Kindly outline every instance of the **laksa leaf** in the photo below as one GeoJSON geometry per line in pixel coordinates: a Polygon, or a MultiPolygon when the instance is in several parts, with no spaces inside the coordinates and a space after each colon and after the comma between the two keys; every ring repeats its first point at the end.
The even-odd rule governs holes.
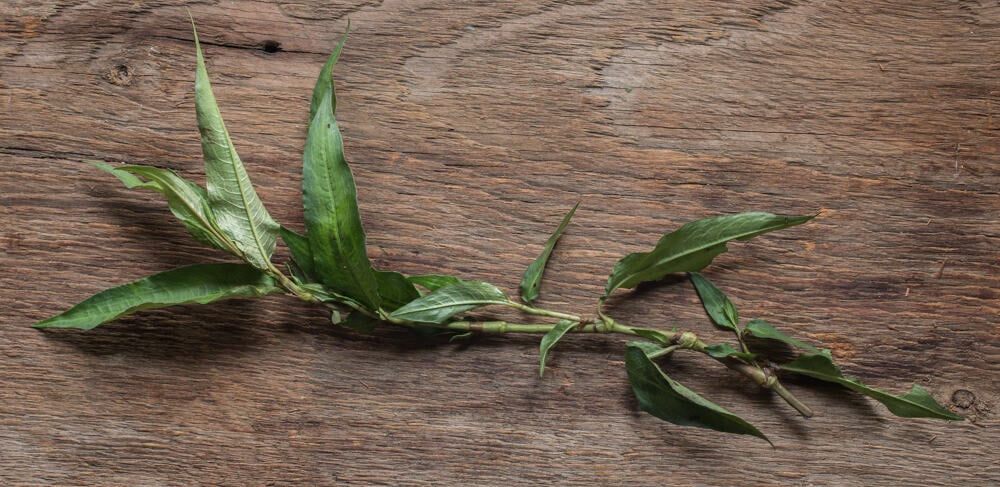
{"type": "Polygon", "coordinates": [[[313,283],[318,282],[314,268],[312,254],[310,250],[308,238],[298,233],[283,226],[279,226],[279,234],[282,240],[288,248],[291,255],[293,275],[298,280],[303,283],[313,283]]]}
{"type": "MultiPolygon", "coordinates": [[[[355,182],[344,155],[342,138],[334,114],[334,93],[328,71],[316,83],[314,95],[322,94],[320,102],[313,107],[315,112],[310,120],[303,160],[303,178],[302,183],[305,220],[315,273],[325,286],[362,304],[373,312],[380,307],[379,284],[367,254],[365,233],[358,208],[355,182]]],[[[339,52],[339,48],[331,57],[330,70],[339,52]]]]}
{"type": "Polygon", "coordinates": [[[407,279],[412,283],[420,286],[432,292],[446,286],[462,282],[462,280],[454,276],[431,274],[424,275],[408,276],[407,279]]]}
{"type": "Polygon", "coordinates": [[[752,336],[757,338],[775,340],[782,342],[791,346],[800,348],[807,351],[812,354],[821,354],[820,350],[810,344],[803,342],[775,329],[764,320],[752,319],[743,330],[744,335],[752,336]]]}
{"type": "Polygon", "coordinates": [[[631,344],[627,347],[626,358],[626,369],[634,393],[642,410],[665,421],[682,426],[694,426],[723,432],[756,436],[769,442],[768,438],[750,423],[692,391],[669,377],[648,356],[643,348],[631,344]]]}
{"type": "Polygon", "coordinates": [[[689,276],[702,302],[704,308],[713,322],[720,327],[739,333],[738,320],[739,316],[737,310],[734,305],[723,292],[699,273],[695,272],[690,272],[689,276]]]}
{"type": "Polygon", "coordinates": [[[257,194],[227,132],[213,93],[196,31],[193,31],[197,54],[197,68],[195,86],[195,105],[205,164],[207,197],[212,213],[219,228],[241,253],[240,257],[258,269],[265,270],[271,267],[270,258],[275,249],[279,226],[270,216],[257,194]]]}
{"type": "Polygon", "coordinates": [[[568,320],[563,320],[559,322],[542,337],[540,344],[540,352],[539,375],[543,377],[547,358],[549,352],[564,335],[577,324],[568,320]]]}
{"type": "Polygon", "coordinates": [[[819,353],[802,355],[792,362],[781,366],[781,370],[807,376],[824,381],[839,384],[849,389],[870,397],[884,404],[890,412],[899,417],[915,418],[920,417],[962,421],[964,418],[949,411],[934,400],[927,391],[915,384],[906,395],[894,395],[884,391],[866,386],[856,379],[844,376],[833,360],[828,350],[824,350],[819,353]]]}
{"type": "Polygon", "coordinates": [[[768,232],[802,224],[812,219],[815,215],[796,217],[755,212],[706,218],[688,223],[675,231],[664,235],[652,251],[630,254],[616,263],[606,285],[604,297],[608,297],[618,288],[632,288],[643,282],[659,280],[668,274],[679,272],[696,272],[704,268],[718,255],[727,250],[726,243],[732,240],[745,240],[768,232]]]}
{"type": "Polygon", "coordinates": [[[460,281],[460,282],[443,287],[408,303],[391,313],[391,317],[411,321],[418,322],[442,324],[457,314],[463,312],[489,305],[509,305],[511,302],[503,291],[490,284],[477,281],[460,281]]]}
{"type": "Polygon", "coordinates": [[[381,307],[385,310],[391,312],[422,296],[419,292],[407,278],[398,272],[386,271],[376,271],[376,279],[378,283],[379,294],[381,298],[381,307]]]}
{"type": "Polygon", "coordinates": [[[580,203],[578,202],[564,217],[555,231],[550,237],[545,244],[542,252],[526,269],[522,277],[520,284],[521,298],[527,305],[538,298],[540,285],[545,267],[557,243],[580,203]]]}
{"type": "Polygon", "coordinates": [[[138,311],[184,304],[204,304],[224,299],[256,297],[281,292],[271,277],[246,264],[221,263],[217,264],[197,264],[160,273],[120,286],[105,290],[86,299],[63,313],[35,324],[36,328],[66,328],[91,329],[101,324],[138,311]]]}
{"type": "Polygon", "coordinates": [[[180,177],[174,171],[148,166],[129,165],[116,167],[98,162],[91,162],[91,164],[115,176],[131,189],[138,188],[151,189],[164,195],[171,211],[184,225],[192,236],[202,243],[231,253],[238,254],[233,245],[217,226],[208,203],[206,191],[196,184],[180,177]]]}

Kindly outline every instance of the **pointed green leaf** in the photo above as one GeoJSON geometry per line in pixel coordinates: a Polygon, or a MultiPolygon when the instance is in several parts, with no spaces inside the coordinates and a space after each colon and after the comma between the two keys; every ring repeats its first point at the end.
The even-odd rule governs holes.
{"type": "Polygon", "coordinates": [[[665,348],[657,344],[645,341],[631,341],[627,343],[627,347],[632,347],[640,349],[648,356],[661,352],[665,348]]]}
{"type": "Polygon", "coordinates": [[[789,345],[803,349],[813,354],[818,354],[822,352],[815,347],[807,343],[803,342],[775,329],[765,321],[757,319],[752,319],[744,329],[743,333],[755,337],[780,341],[789,345]]]}
{"type": "MultiPolygon", "coordinates": [[[[323,284],[341,294],[353,298],[372,311],[377,310],[380,304],[376,275],[367,255],[366,238],[358,208],[355,182],[344,155],[341,135],[332,108],[333,91],[327,91],[310,122],[303,159],[303,198],[307,233],[313,257],[314,269],[323,284]]],[[[323,91],[329,81],[321,78],[316,85],[316,91],[323,91]]]]}
{"type": "Polygon", "coordinates": [[[293,266],[293,274],[301,283],[312,283],[317,282],[316,275],[313,265],[313,261],[307,237],[300,234],[283,226],[279,226],[279,233],[286,246],[288,247],[291,255],[293,266]]]}
{"type": "Polygon", "coordinates": [[[528,304],[538,298],[540,285],[545,267],[556,245],[580,203],[578,202],[564,217],[555,231],[546,242],[542,252],[526,269],[522,277],[520,284],[521,297],[524,302],[528,304]]]}
{"type": "Polygon", "coordinates": [[[432,292],[437,290],[443,287],[462,282],[462,280],[456,277],[444,275],[439,275],[430,274],[426,275],[419,275],[406,277],[412,283],[423,287],[432,292]]]}
{"type": "Polygon", "coordinates": [[[325,97],[329,95],[330,97],[331,112],[336,113],[336,109],[337,101],[335,87],[332,78],[332,72],[338,60],[344,46],[350,27],[349,19],[342,38],[323,66],[319,76],[312,95],[310,107],[309,120],[312,121],[316,114],[325,97]]]}
{"type": "Polygon", "coordinates": [[[630,382],[641,409],[665,421],[680,425],[701,427],[723,432],[751,435],[764,439],[770,443],[766,436],[748,422],[697,394],[669,377],[648,357],[646,351],[636,346],[629,346],[626,355],[626,367],[630,382]]]}
{"type": "MultiPolygon", "coordinates": [[[[634,328],[633,330],[636,335],[659,343],[665,345],[672,345],[672,337],[663,332],[654,329],[638,328],[634,328]]],[[[635,343],[641,343],[640,341],[635,343]]]]}
{"type": "Polygon", "coordinates": [[[757,357],[755,354],[742,352],[728,343],[722,343],[705,347],[705,352],[712,357],[717,358],[735,357],[745,360],[751,360],[757,357]]]}
{"type": "Polygon", "coordinates": [[[915,384],[910,392],[901,396],[894,395],[881,390],[865,386],[856,379],[844,376],[834,362],[828,350],[824,350],[819,353],[802,355],[792,362],[781,366],[782,370],[808,376],[824,381],[836,383],[854,391],[873,398],[885,405],[890,412],[899,417],[923,417],[950,420],[963,420],[964,418],[949,411],[936,402],[926,391],[915,384]]]}
{"type": "Polygon", "coordinates": [[[768,213],[743,213],[707,218],[688,223],[677,230],[663,236],[651,252],[630,254],[616,263],[606,285],[605,298],[619,288],[632,288],[643,282],[659,280],[668,274],[678,272],[694,272],[703,269],[718,255],[727,250],[726,243],[732,240],[743,240],[772,231],[804,223],[812,219],[814,215],[798,217],[773,215],[768,213]]]}
{"type": "Polygon", "coordinates": [[[551,348],[571,329],[578,324],[571,321],[565,320],[560,321],[542,337],[540,344],[540,357],[539,372],[540,376],[544,376],[544,371],[548,354],[551,348]]]}
{"type": "Polygon", "coordinates": [[[420,297],[421,295],[410,281],[400,273],[388,271],[376,271],[376,278],[379,288],[379,294],[381,298],[381,305],[383,309],[390,312],[420,297]]]}
{"type": "Polygon", "coordinates": [[[510,305],[510,301],[504,293],[493,285],[476,281],[461,281],[461,282],[446,286],[415,300],[391,313],[391,317],[411,321],[442,324],[456,314],[484,306],[491,305],[510,305]]]}
{"type": "Polygon", "coordinates": [[[228,241],[216,225],[209,208],[205,190],[196,184],[182,178],[172,171],[149,166],[123,166],[115,167],[98,162],[89,163],[117,177],[130,189],[141,188],[154,190],[164,195],[171,211],[197,240],[210,246],[232,253],[234,252],[232,243],[228,241]]]}
{"type": "Polygon", "coordinates": [[[254,297],[281,292],[271,278],[250,266],[244,264],[224,263],[220,264],[197,264],[160,273],[120,286],[105,290],[86,299],[63,313],[35,324],[39,328],[68,328],[91,329],[101,324],[137,311],[183,304],[204,304],[223,299],[254,297]]]}
{"type": "Polygon", "coordinates": [[[351,311],[345,319],[337,324],[351,329],[362,334],[370,334],[375,330],[380,321],[357,311],[351,311]]]}
{"type": "Polygon", "coordinates": [[[197,69],[195,85],[195,104],[205,165],[208,202],[218,227],[242,254],[242,258],[258,269],[265,270],[271,267],[270,258],[275,248],[279,226],[271,217],[260,200],[232,143],[224,124],[211,87],[196,30],[194,36],[197,54],[197,69]]]}
{"type": "Polygon", "coordinates": [[[738,313],[734,305],[723,292],[699,273],[695,272],[690,272],[689,276],[696,289],[704,308],[714,323],[720,327],[731,330],[738,333],[738,313]]]}

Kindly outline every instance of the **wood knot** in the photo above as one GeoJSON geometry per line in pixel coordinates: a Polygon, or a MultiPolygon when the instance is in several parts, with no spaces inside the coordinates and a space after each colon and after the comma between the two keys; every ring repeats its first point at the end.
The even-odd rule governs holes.
{"type": "Polygon", "coordinates": [[[974,393],[968,390],[963,389],[959,389],[954,391],[951,397],[951,402],[957,407],[963,409],[967,409],[973,406],[976,401],[976,397],[974,393]]]}
{"type": "Polygon", "coordinates": [[[104,76],[105,80],[112,84],[119,86],[129,86],[133,83],[135,74],[134,68],[126,64],[116,64],[108,69],[104,76]]]}

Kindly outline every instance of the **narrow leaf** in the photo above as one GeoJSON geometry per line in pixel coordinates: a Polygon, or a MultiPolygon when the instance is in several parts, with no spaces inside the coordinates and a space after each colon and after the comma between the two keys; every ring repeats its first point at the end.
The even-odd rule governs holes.
{"type": "Polygon", "coordinates": [[[310,283],[317,282],[312,255],[309,246],[309,242],[307,237],[300,234],[283,226],[279,226],[279,233],[283,241],[288,248],[291,255],[295,277],[302,283],[310,283]]]}
{"type": "Polygon", "coordinates": [[[382,308],[391,312],[406,304],[420,297],[421,295],[410,281],[400,273],[388,271],[376,271],[376,278],[378,285],[382,308]]]}
{"type": "Polygon", "coordinates": [[[628,346],[626,356],[626,367],[630,382],[641,409],[665,421],[679,425],[701,427],[723,432],[756,436],[770,442],[766,436],[748,422],[697,394],[669,377],[647,356],[646,351],[636,346],[628,346]]]}
{"type": "Polygon", "coordinates": [[[542,337],[540,344],[540,355],[539,372],[540,376],[544,376],[544,371],[548,354],[551,348],[571,329],[577,324],[568,320],[560,321],[542,337]]]}
{"type": "Polygon", "coordinates": [[[210,246],[233,253],[233,244],[228,241],[216,225],[209,206],[205,190],[196,184],[182,178],[172,171],[149,166],[123,166],[115,167],[98,162],[89,163],[117,177],[130,189],[141,188],[154,190],[164,195],[171,211],[197,240],[210,246]]]}
{"type": "Polygon", "coordinates": [[[758,338],[776,340],[805,350],[813,354],[818,354],[822,352],[815,347],[809,344],[796,339],[784,333],[777,330],[765,321],[757,319],[752,319],[744,329],[743,333],[758,338]]]}
{"type": "Polygon", "coordinates": [[[197,264],[160,273],[120,286],[105,290],[86,299],[63,313],[35,324],[39,328],[68,328],[91,329],[101,324],[138,311],[183,304],[204,304],[223,299],[254,297],[281,292],[271,278],[250,266],[243,264],[223,263],[219,264],[197,264]]]}
{"type": "Polygon", "coordinates": [[[739,333],[738,322],[738,313],[734,305],[723,292],[699,273],[695,272],[690,272],[689,276],[696,289],[704,308],[714,323],[720,327],[739,333]]]}
{"type": "MultiPolygon", "coordinates": [[[[353,298],[372,311],[377,310],[380,304],[376,275],[367,255],[366,238],[358,208],[355,182],[344,155],[341,135],[333,111],[333,91],[327,91],[309,125],[303,161],[303,197],[307,235],[312,253],[314,269],[323,284],[339,293],[353,298]]],[[[323,91],[329,80],[321,78],[316,84],[316,91],[323,91]]]]}
{"type": "MultiPolygon", "coordinates": [[[[654,329],[638,328],[634,328],[633,330],[636,335],[659,343],[665,345],[672,345],[672,337],[663,332],[654,329]]],[[[641,343],[640,341],[635,343],[641,343]]]]}
{"type": "Polygon", "coordinates": [[[330,95],[331,112],[335,113],[337,102],[335,87],[332,77],[332,72],[338,60],[344,46],[350,27],[349,19],[344,33],[340,41],[323,66],[319,76],[312,95],[310,107],[309,120],[312,121],[326,96],[330,95]]]}
{"type": "Polygon", "coordinates": [[[391,317],[411,321],[442,324],[458,313],[489,305],[506,305],[511,302],[504,293],[493,285],[476,281],[462,281],[442,288],[417,299],[391,313],[391,317]]]}
{"type": "Polygon", "coordinates": [[[524,302],[528,304],[538,298],[543,273],[546,265],[556,245],[580,203],[578,202],[564,217],[554,233],[550,236],[545,245],[542,252],[526,269],[522,277],[520,284],[521,297],[524,302]]]}
{"type": "Polygon", "coordinates": [[[271,217],[261,202],[231,141],[212,91],[196,30],[194,36],[197,54],[197,68],[195,86],[195,104],[205,164],[207,197],[212,213],[219,228],[242,254],[242,258],[258,269],[265,270],[271,266],[270,257],[275,249],[278,231],[278,225],[271,217]]]}
{"type": "Polygon", "coordinates": [[[429,275],[419,275],[406,277],[412,283],[423,287],[432,292],[437,290],[443,287],[462,282],[461,279],[452,276],[428,274],[429,275]]]}
{"type": "Polygon", "coordinates": [[[605,298],[619,288],[632,288],[643,282],[659,280],[668,274],[678,272],[695,272],[704,268],[718,255],[727,250],[726,243],[732,240],[743,240],[772,231],[804,223],[812,219],[813,215],[798,217],[773,215],[768,213],[743,213],[707,218],[688,223],[677,230],[663,236],[651,252],[630,254],[616,263],[606,285],[605,298]]]}
{"type": "Polygon", "coordinates": [[[963,420],[964,418],[949,411],[936,402],[927,392],[916,384],[907,394],[900,396],[894,395],[881,390],[869,387],[864,385],[856,379],[844,376],[834,362],[827,349],[819,353],[802,355],[792,362],[781,366],[782,370],[808,376],[824,381],[836,383],[854,391],[873,398],[885,405],[890,412],[899,417],[923,417],[950,420],[963,420]]]}
{"type": "Polygon", "coordinates": [[[705,347],[705,352],[712,357],[717,358],[735,357],[745,360],[751,360],[757,357],[755,354],[742,352],[728,343],[722,343],[705,347]]]}

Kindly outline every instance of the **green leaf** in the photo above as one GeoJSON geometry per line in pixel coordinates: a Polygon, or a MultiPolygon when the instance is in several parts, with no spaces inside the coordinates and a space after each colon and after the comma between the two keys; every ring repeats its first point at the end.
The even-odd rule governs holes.
{"type": "Polygon", "coordinates": [[[349,19],[344,33],[340,41],[323,66],[314,89],[311,100],[309,117],[309,121],[312,121],[320,107],[324,103],[324,99],[328,96],[330,97],[331,112],[335,114],[337,102],[335,87],[332,77],[332,72],[338,60],[346,41],[350,26],[349,19]]]}
{"type": "Polygon", "coordinates": [[[520,284],[521,297],[524,302],[528,304],[538,298],[540,285],[545,267],[557,243],[580,203],[578,202],[564,217],[554,233],[550,236],[545,245],[542,252],[526,269],[522,277],[520,284]]]}
{"type": "Polygon", "coordinates": [[[207,196],[210,208],[218,227],[235,246],[243,259],[258,269],[265,270],[271,267],[270,258],[275,248],[278,232],[278,225],[271,217],[260,200],[233,145],[225,126],[212,91],[196,30],[194,36],[197,54],[197,68],[195,86],[195,104],[205,164],[207,196]]]}
{"type": "Polygon", "coordinates": [[[775,340],[806,350],[813,354],[818,354],[822,352],[815,347],[792,337],[775,329],[765,321],[757,319],[752,319],[743,330],[744,334],[759,338],[775,340]]]}
{"type": "Polygon", "coordinates": [[[542,337],[540,344],[540,357],[539,372],[540,376],[544,376],[544,371],[548,354],[551,348],[571,329],[578,324],[568,320],[561,320],[542,337]]]}
{"type": "Polygon", "coordinates": [[[430,274],[426,275],[419,275],[406,277],[412,283],[423,287],[432,292],[437,290],[443,287],[462,282],[462,280],[456,277],[445,275],[439,275],[430,274]]]}
{"type": "Polygon", "coordinates": [[[674,424],[686,426],[695,426],[724,432],[756,436],[770,442],[766,436],[748,422],[697,394],[669,377],[647,356],[647,352],[641,348],[630,344],[626,354],[626,367],[630,382],[641,409],[661,419],[674,424]]]}
{"type": "Polygon", "coordinates": [[[398,272],[384,271],[376,271],[376,278],[379,288],[379,294],[381,298],[381,306],[386,310],[391,312],[406,304],[420,297],[421,295],[410,281],[404,276],[398,272]]]}
{"type": "MultiPolygon", "coordinates": [[[[367,255],[366,238],[358,208],[355,182],[344,155],[342,138],[334,115],[332,81],[327,77],[321,76],[314,91],[324,93],[309,126],[303,160],[303,199],[307,232],[313,259],[314,270],[324,285],[337,292],[356,300],[372,311],[378,310],[380,303],[376,274],[367,255]]],[[[332,58],[340,52],[336,50],[332,58]]]]}
{"type": "Polygon", "coordinates": [[[357,311],[351,311],[344,320],[338,323],[338,325],[346,327],[363,334],[368,334],[372,333],[380,322],[380,320],[371,317],[357,311]]]}
{"type": "Polygon", "coordinates": [[[764,233],[804,223],[812,219],[814,215],[798,217],[773,215],[768,213],[739,213],[741,214],[712,217],[688,223],[677,230],[663,236],[652,251],[644,253],[632,253],[616,263],[606,285],[605,298],[620,288],[632,288],[643,282],[659,280],[668,274],[678,272],[695,272],[704,268],[718,255],[727,250],[726,243],[732,240],[745,240],[764,233]]]}
{"type": "MultiPolygon", "coordinates": [[[[642,328],[633,328],[633,332],[638,336],[649,339],[664,345],[672,345],[672,337],[659,330],[642,328]]],[[[640,341],[635,343],[641,343],[640,341]]]]}
{"type": "Polygon", "coordinates": [[[391,317],[411,321],[442,324],[456,314],[484,306],[491,305],[509,305],[511,302],[503,292],[491,284],[475,281],[463,281],[440,288],[417,299],[391,313],[391,317]]]}
{"type": "Polygon", "coordinates": [[[194,183],[184,179],[172,171],[149,166],[126,166],[114,167],[107,164],[92,161],[91,164],[117,177],[130,189],[141,188],[154,190],[164,195],[171,211],[197,240],[210,246],[233,253],[233,244],[229,242],[216,225],[209,206],[205,190],[194,183]],[[144,182],[140,177],[149,180],[144,182]]]}
{"type": "Polygon", "coordinates": [[[627,347],[632,347],[641,349],[647,356],[657,353],[665,349],[657,344],[645,341],[631,341],[627,343],[627,347]]]}
{"type": "Polygon", "coordinates": [[[35,324],[36,328],[68,328],[91,329],[101,324],[138,311],[183,304],[204,304],[223,299],[255,297],[281,292],[271,278],[250,266],[244,264],[222,263],[218,264],[197,264],[160,273],[120,286],[105,290],[88,298],[60,314],[35,324]]]}
{"type": "Polygon", "coordinates": [[[950,420],[963,420],[964,418],[949,411],[936,402],[927,391],[915,384],[907,394],[899,396],[866,386],[856,379],[844,376],[834,362],[828,350],[824,350],[819,353],[802,355],[792,362],[781,366],[782,370],[808,376],[824,381],[836,383],[854,391],[873,398],[885,405],[890,412],[899,417],[923,417],[950,420]]]}
{"type": "Polygon", "coordinates": [[[313,264],[312,254],[310,250],[308,238],[298,233],[283,226],[279,226],[279,233],[286,246],[288,247],[291,255],[293,266],[293,273],[300,282],[305,283],[312,283],[317,282],[316,275],[313,264]]]}
{"type": "Polygon", "coordinates": [[[734,305],[723,292],[699,273],[695,272],[690,272],[689,276],[696,289],[704,308],[714,323],[720,327],[739,333],[738,322],[738,313],[734,305]]]}
{"type": "Polygon", "coordinates": [[[728,343],[722,343],[705,347],[705,352],[712,357],[717,358],[735,357],[745,360],[751,360],[756,358],[756,354],[742,352],[728,343]]]}

